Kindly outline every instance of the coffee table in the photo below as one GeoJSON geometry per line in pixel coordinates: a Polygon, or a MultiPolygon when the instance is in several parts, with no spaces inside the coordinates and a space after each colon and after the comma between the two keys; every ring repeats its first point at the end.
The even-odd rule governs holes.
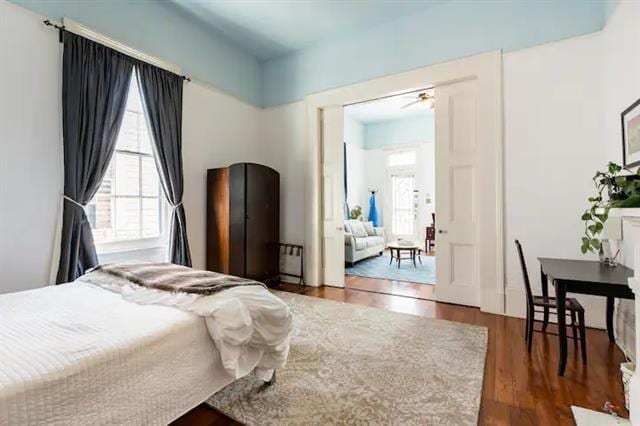
{"type": "Polygon", "coordinates": [[[389,248],[391,255],[389,266],[393,261],[395,259],[397,263],[397,267],[399,270],[400,266],[401,260],[410,260],[413,264],[414,268],[417,267],[416,262],[416,255],[422,264],[420,256],[421,248],[417,244],[412,242],[411,244],[405,243],[401,244],[395,241],[387,244],[387,248],[389,248]],[[402,256],[403,251],[404,252],[408,253],[408,256],[402,256]]]}

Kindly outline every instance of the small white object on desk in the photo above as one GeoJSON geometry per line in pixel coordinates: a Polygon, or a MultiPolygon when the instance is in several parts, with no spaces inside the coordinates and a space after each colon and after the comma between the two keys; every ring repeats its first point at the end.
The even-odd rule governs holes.
{"type": "Polygon", "coordinates": [[[575,406],[571,406],[572,413],[577,426],[616,426],[621,425],[630,426],[631,424],[629,420],[596,411],[575,406]]]}

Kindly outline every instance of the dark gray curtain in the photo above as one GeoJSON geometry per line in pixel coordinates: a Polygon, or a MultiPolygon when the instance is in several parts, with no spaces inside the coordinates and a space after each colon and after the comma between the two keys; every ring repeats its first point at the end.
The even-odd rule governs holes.
{"type": "Polygon", "coordinates": [[[57,277],[57,284],[72,281],[97,264],[97,256],[89,222],[82,206],[89,202],[97,191],[111,159],[125,110],[127,95],[134,63],[132,59],[100,44],[68,32],[62,32],[64,46],[62,96],[64,164],[64,196],[61,253],[57,277]]]}
{"type": "Polygon", "coordinates": [[[187,237],[186,220],[185,211],[182,203],[183,193],[183,168],[181,151],[182,143],[182,111],[183,77],[177,75],[148,64],[141,63],[136,66],[139,84],[142,94],[152,136],[155,162],[160,176],[165,196],[173,208],[170,227],[169,260],[173,263],[187,266],[191,266],[190,252],[187,237]]]}

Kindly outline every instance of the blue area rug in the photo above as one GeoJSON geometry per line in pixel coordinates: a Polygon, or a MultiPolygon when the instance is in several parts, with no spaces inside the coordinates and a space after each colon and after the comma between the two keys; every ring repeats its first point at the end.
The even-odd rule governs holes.
{"type": "Polygon", "coordinates": [[[422,255],[421,254],[422,264],[416,259],[417,264],[415,268],[410,260],[401,260],[399,270],[395,261],[390,266],[390,254],[385,252],[382,256],[376,256],[359,261],[352,267],[346,266],[345,273],[349,275],[377,278],[426,284],[435,284],[435,257],[422,255]]]}

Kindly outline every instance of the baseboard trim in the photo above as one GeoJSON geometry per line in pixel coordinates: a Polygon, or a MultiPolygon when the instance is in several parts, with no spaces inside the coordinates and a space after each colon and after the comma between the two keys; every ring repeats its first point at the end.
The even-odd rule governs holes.
{"type": "Polygon", "coordinates": [[[492,290],[484,290],[483,288],[481,295],[482,295],[481,304],[480,308],[482,312],[490,313],[500,315],[505,315],[505,294],[492,290]]]}

